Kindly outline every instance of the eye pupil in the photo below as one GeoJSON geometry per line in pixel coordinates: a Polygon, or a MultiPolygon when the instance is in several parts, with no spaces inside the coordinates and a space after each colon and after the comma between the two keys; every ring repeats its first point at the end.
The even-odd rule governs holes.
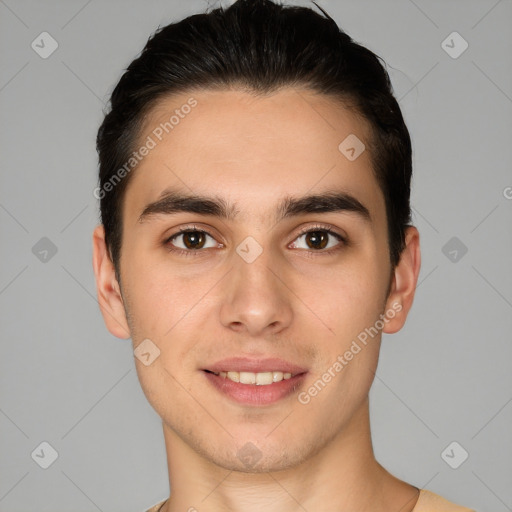
{"type": "Polygon", "coordinates": [[[205,236],[204,238],[204,233],[197,231],[187,231],[182,233],[185,246],[190,249],[194,249],[201,248],[204,244],[205,236]],[[200,247],[197,247],[196,243],[200,245],[200,247]],[[189,241],[191,242],[189,245],[189,241]]]}
{"type": "MultiPolygon", "coordinates": [[[[312,240],[313,246],[313,248],[319,249],[317,248],[323,249],[327,245],[328,239],[328,235],[323,231],[312,231],[306,234],[306,240],[312,240]]],[[[310,245],[308,242],[308,246],[310,245]]]]}
{"type": "MultiPolygon", "coordinates": [[[[206,236],[211,236],[210,234],[201,230],[188,228],[180,231],[165,242],[165,245],[169,244],[172,246],[171,240],[181,237],[185,247],[181,252],[185,251],[189,254],[194,253],[201,253],[206,243],[206,236]]],[[[300,236],[305,238],[306,243],[309,249],[314,249],[314,252],[327,252],[322,250],[327,247],[330,237],[334,237],[340,240],[340,238],[328,229],[318,227],[310,231],[302,232],[304,233],[300,236]]],[[[181,249],[175,249],[179,251],[181,249]]]]}

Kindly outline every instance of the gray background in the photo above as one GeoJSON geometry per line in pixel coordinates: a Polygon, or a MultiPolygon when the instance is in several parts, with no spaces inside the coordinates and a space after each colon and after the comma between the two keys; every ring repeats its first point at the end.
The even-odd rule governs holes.
{"type": "MultiPolygon", "coordinates": [[[[1,264],[0,269],[1,354],[0,363],[0,511],[140,511],[168,496],[167,468],[160,419],[146,401],[137,380],[130,340],[119,340],[107,332],[97,304],[92,266],[91,233],[98,220],[95,138],[106,99],[125,68],[157,27],[206,8],[205,0],[57,1],[0,0],[0,181],[1,264]],[[30,47],[43,30],[49,32],[60,46],[45,60],[30,47]],[[30,455],[46,440],[59,454],[49,469],[42,469],[30,455]],[[45,236],[56,246],[56,254],[40,252],[49,246],[45,236]]],[[[407,0],[319,1],[354,39],[382,56],[387,62],[397,96],[412,135],[414,152],[413,203],[415,225],[420,229],[423,261],[415,303],[404,329],[395,335],[384,335],[380,362],[371,395],[373,437],[377,459],[398,477],[481,511],[512,511],[512,363],[512,287],[512,135],[512,4],[511,0],[447,1],[407,0]],[[457,441],[470,457],[455,470],[440,455],[452,441],[457,441]],[[441,43],[456,30],[470,45],[457,59],[448,55],[441,43]]],[[[462,457],[461,447],[449,452],[452,464],[462,457]]],[[[447,39],[453,51],[461,50],[460,41],[447,39]]]]}

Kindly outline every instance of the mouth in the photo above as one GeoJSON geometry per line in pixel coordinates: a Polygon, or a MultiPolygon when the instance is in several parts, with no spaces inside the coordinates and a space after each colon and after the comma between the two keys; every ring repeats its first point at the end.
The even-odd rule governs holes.
{"type": "Polygon", "coordinates": [[[208,370],[204,370],[207,372],[222,378],[231,380],[230,381],[246,385],[253,385],[264,386],[290,379],[302,373],[293,374],[290,372],[274,371],[253,373],[255,372],[233,371],[225,371],[215,372],[208,370]]]}
{"type": "Polygon", "coordinates": [[[280,359],[273,359],[257,360],[241,357],[222,360],[202,370],[207,382],[219,393],[224,397],[241,405],[263,406],[272,404],[282,400],[298,391],[303,384],[308,370],[280,359]]]}

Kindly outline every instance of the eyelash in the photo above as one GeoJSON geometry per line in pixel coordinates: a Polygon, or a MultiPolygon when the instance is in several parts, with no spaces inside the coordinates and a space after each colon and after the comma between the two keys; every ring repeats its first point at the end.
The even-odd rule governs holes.
{"type": "MultiPolygon", "coordinates": [[[[308,257],[313,257],[325,255],[330,255],[340,250],[344,246],[348,246],[348,240],[340,234],[333,231],[332,226],[319,224],[312,227],[302,229],[294,240],[302,236],[311,232],[322,231],[327,233],[342,242],[329,250],[301,250],[306,252],[308,257]]],[[[173,248],[170,242],[177,237],[185,233],[194,232],[204,233],[212,238],[215,238],[209,232],[194,225],[192,225],[183,227],[178,231],[166,239],[163,244],[167,249],[168,251],[179,255],[190,256],[199,256],[204,253],[204,249],[190,250],[186,250],[178,248],[173,248]]]]}

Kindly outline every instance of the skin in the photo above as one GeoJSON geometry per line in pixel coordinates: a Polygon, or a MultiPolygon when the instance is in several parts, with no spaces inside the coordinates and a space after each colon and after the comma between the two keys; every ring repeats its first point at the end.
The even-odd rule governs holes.
{"type": "MultiPolygon", "coordinates": [[[[185,511],[193,507],[200,511],[266,511],[411,512],[418,499],[418,489],[394,477],[376,461],[371,444],[368,395],[378,362],[381,335],[380,331],[307,405],[297,401],[298,393],[310,387],[350,346],[355,338],[395,305],[402,306],[382,329],[389,334],[401,329],[411,308],[420,268],[419,232],[409,226],[400,263],[393,271],[390,266],[384,198],[372,172],[368,149],[351,162],[337,148],[349,133],[368,142],[369,125],[331,98],[303,90],[287,88],[269,96],[255,97],[241,90],[200,91],[167,98],[151,111],[139,140],[144,141],[154,128],[193,96],[199,104],[141,162],[131,177],[123,205],[121,288],[105,246],[103,227],[98,225],[93,234],[93,260],[99,304],[108,330],[118,338],[132,338],[134,349],[147,337],[159,348],[161,354],[148,367],[135,358],[139,381],[149,402],[162,419],[172,495],[161,510],[166,512],[185,511]],[[202,369],[222,358],[242,355],[283,358],[309,369],[303,386],[276,404],[262,407],[242,406],[231,401],[207,382],[202,369]],[[233,221],[193,213],[159,214],[138,223],[142,210],[170,185],[186,192],[220,196],[237,205],[240,215],[233,221]],[[274,223],[274,209],[284,195],[298,196],[330,189],[349,191],[371,211],[371,225],[352,212],[312,213],[274,223]],[[191,257],[168,251],[163,242],[180,228],[191,224],[210,233],[191,257]],[[347,245],[331,237],[329,248],[342,245],[339,251],[324,256],[298,229],[316,225],[327,223],[350,240],[347,245]],[[264,250],[254,262],[248,264],[235,250],[247,236],[252,236],[264,250]],[[236,454],[248,441],[256,446],[261,459],[249,469],[236,454]]],[[[186,251],[185,235],[169,242],[186,251]]]]}

